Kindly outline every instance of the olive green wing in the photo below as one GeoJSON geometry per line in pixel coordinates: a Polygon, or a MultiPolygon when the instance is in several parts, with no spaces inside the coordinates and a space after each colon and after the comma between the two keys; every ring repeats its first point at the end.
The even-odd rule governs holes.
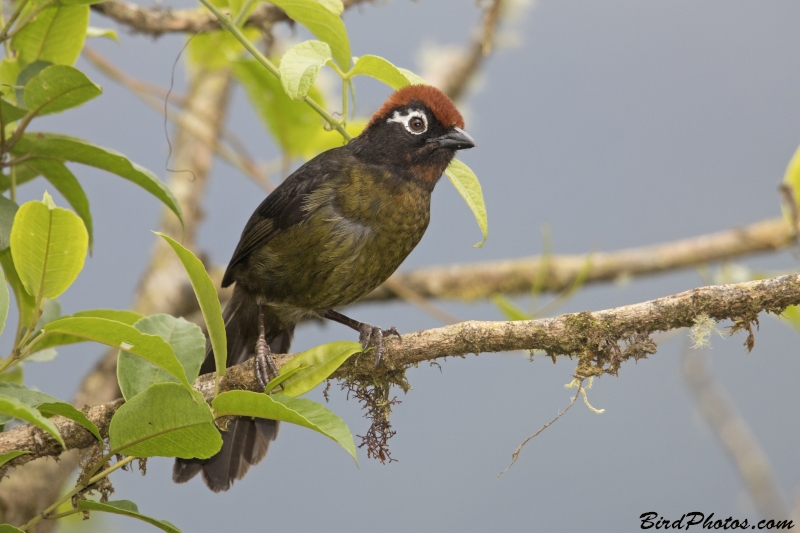
{"type": "Polygon", "coordinates": [[[345,146],[324,152],[302,166],[277,187],[258,207],[246,225],[222,280],[222,288],[234,283],[233,274],[234,267],[247,261],[250,255],[265,245],[277,235],[306,219],[311,213],[303,208],[307,196],[312,193],[323,183],[347,172],[356,162],[345,146]]]}

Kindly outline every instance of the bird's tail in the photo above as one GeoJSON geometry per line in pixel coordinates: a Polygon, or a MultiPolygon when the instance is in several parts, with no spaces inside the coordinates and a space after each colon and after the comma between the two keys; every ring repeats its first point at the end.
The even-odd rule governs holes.
{"type": "MultiPolygon", "coordinates": [[[[250,466],[259,463],[266,455],[270,442],[277,437],[279,426],[278,421],[266,419],[255,419],[244,417],[235,417],[229,423],[226,431],[222,433],[223,444],[221,450],[209,459],[176,459],[173,470],[173,482],[184,483],[202,471],[202,479],[213,492],[227,491],[234,481],[244,477],[250,466]]],[[[238,364],[253,356],[258,335],[258,310],[255,296],[236,286],[232,297],[223,313],[226,329],[228,352],[227,366],[238,364]]],[[[265,322],[266,338],[273,353],[288,353],[293,335],[294,325],[284,325],[266,306],[265,311],[265,322]]],[[[206,356],[200,374],[209,373],[215,371],[214,352],[207,341],[206,356]]]]}

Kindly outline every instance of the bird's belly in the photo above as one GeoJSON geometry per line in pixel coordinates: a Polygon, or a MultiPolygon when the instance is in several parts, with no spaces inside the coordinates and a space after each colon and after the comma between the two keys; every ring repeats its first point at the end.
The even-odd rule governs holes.
{"type": "Polygon", "coordinates": [[[421,239],[428,224],[428,212],[411,210],[385,220],[366,222],[340,217],[329,217],[323,212],[277,237],[252,258],[251,265],[257,266],[258,275],[249,279],[258,285],[254,289],[273,305],[288,310],[312,310],[334,308],[347,305],[366,295],[388,278],[399,266],[421,239]]]}

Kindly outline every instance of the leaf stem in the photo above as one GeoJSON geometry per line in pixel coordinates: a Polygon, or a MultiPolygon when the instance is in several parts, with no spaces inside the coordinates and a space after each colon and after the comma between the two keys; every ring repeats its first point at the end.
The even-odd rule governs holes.
{"type": "Polygon", "coordinates": [[[50,7],[55,4],[58,0],[50,0],[39,6],[38,6],[25,17],[8,35],[7,38],[12,38],[22,29],[36,17],[39,13],[45,9],[50,7]]]}
{"type": "Polygon", "coordinates": [[[75,514],[79,512],[81,512],[81,510],[76,508],[71,509],[71,510],[59,513],[51,514],[49,515],[44,519],[53,520],[61,518],[75,514]]]}
{"type": "Polygon", "coordinates": [[[255,0],[247,0],[247,1],[240,11],[236,16],[233,22],[237,27],[242,27],[246,19],[247,13],[255,0]]]}
{"type": "MultiPolygon", "coordinates": [[[[249,41],[235,24],[215,6],[208,0],[200,0],[200,2],[216,16],[222,26],[233,34],[236,39],[254,56],[256,60],[264,66],[271,74],[280,79],[280,73],[276,66],[268,59],[249,41]]],[[[312,99],[307,96],[302,100],[316,112],[348,141],[353,138],[346,130],[342,124],[337,121],[312,99]]]]}
{"type": "Polygon", "coordinates": [[[10,172],[10,185],[9,189],[10,195],[10,200],[16,203],[16,187],[17,183],[16,176],[16,167],[11,167],[10,172]]]}
{"type": "Polygon", "coordinates": [[[71,510],[59,513],[51,514],[44,519],[53,520],[61,518],[75,514],[79,512],[81,512],[81,510],[76,508],[71,509],[71,510]]]}
{"type": "Polygon", "coordinates": [[[346,124],[348,113],[349,91],[349,80],[343,79],[342,82],[342,109],[341,114],[342,118],[341,122],[346,128],[346,124]]]}
{"type": "Polygon", "coordinates": [[[6,42],[10,36],[8,34],[9,30],[21,13],[28,1],[29,0],[21,0],[3,27],[2,31],[0,31],[0,41],[6,42]]]}
{"type": "MultiPolygon", "coordinates": [[[[61,505],[83,490],[99,481],[114,471],[128,464],[138,458],[134,456],[129,456],[124,459],[119,461],[90,479],[86,482],[80,482],[70,491],[55,502],[41,513],[32,518],[29,522],[19,528],[23,531],[26,531],[44,519],[55,518],[68,515],[64,513],[59,513],[55,515],[50,514],[61,505]]],[[[73,512],[67,512],[69,515],[73,512]]]]}
{"type": "MultiPolygon", "coordinates": [[[[5,53],[6,57],[10,57],[11,53],[9,44],[7,40],[6,39],[3,43],[5,53]]],[[[4,28],[5,29],[6,24],[4,15],[2,9],[0,9],[0,27],[4,28]]]]}

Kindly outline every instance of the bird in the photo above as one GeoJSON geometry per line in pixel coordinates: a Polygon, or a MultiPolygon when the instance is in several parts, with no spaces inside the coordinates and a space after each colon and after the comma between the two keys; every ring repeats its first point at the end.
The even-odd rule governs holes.
{"type": "MultiPolygon", "coordinates": [[[[255,357],[255,372],[261,387],[277,374],[270,353],[288,353],[297,322],[310,317],[329,319],[358,331],[361,345],[375,349],[376,366],[382,360],[384,336],[400,333],[394,328],[383,329],[350,318],[336,311],[370,293],[387,279],[419,243],[428,226],[432,191],[458,150],[475,147],[475,142],[466,132],[463,117],[449,97],[432,85],[409,85],[394,92],[373,115],[361,133],[345,145],[321,153],[301,166],[267,196],[248,220],[221,282],[223,287],[234,285],[232,296],[223,314],[227,337],[227,367],[255,357]]],[[[182,484],[200,473],[206,485],[214,492],[226,491],[265,456],[271,442],[277,437],[279,424],[276,420],[235,417],[222,434],[222,449],[209,459],[176,459],[172,480],[182,484]]],[[[214,353],[208,341],[201,375],[215,371],[214,353]]]]}

